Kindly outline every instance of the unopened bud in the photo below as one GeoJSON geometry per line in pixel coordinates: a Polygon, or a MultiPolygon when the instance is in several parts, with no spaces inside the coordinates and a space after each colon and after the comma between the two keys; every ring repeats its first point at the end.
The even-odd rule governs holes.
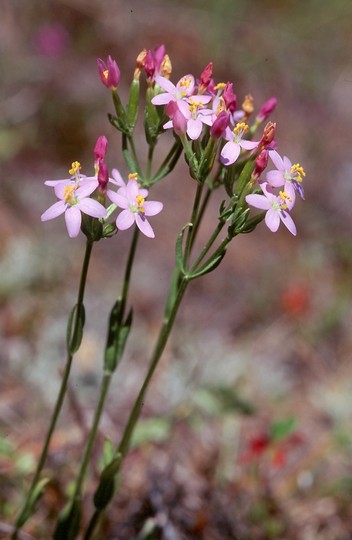
{"type": "Polygon", "coordinates": [[[221,137],[228,126],[230,121],[230,116],[228,112],[226,111],[222,111],[217,117],[210,129],[210,133],[211,137],[215,138],[219,138],[221,137]]]}
{"type": "Polygon", "coordinates": [[[96,142],[94,149],[94,154],[95,162],[97,162],[100,160],[104,159],[107,151],[108,141],[106,137],[104,136],[99,136],[99,137],[96,142]]]}
{"type": "Polygon", "coordinates": [[[133,79],[137,81],[140,77],[141,72],[144,68],[147,51],[148,50],[144,49],[138,54],[135,65],[135,69],[133,79]]]}
{"type": "Polygon", "coordinates": [[[108,184],[109,178],[108,168],[105,162],[101,159],[99,162],[98,177],[99,188],[101,192],[105,193],[107,184],[108,184]]]}
{"type": "Polygon", "coordinates": [[[155,68],[155,73],[160,74],[161,73],[162,65],[166,52],[166,46],[162,44],[154,48],[153,55],[153,56],[155,68]]]}
{"type": "Polygon", "coordinates": [[[273,96],[266,101],[261,108],[256,118],[257,122],[262,122],[267,119],[269,115],[273,112],[276,107],[277,103],[277,98],[273,96]]]}
{"type": "Polygon", "coordinates": [[[236,109],[236,103],[237,101],[236,96],[233,91],[233,83],[228,82],[226,85],[224,90],[222,96],[225,102],[227,110],[231,111],[229,112],[234,112],[236,109]]]}
{"type": "Polygon", "coordinates": [[[275,137],[276,127],[276,123],[269,121],[266,125],[263,132],[263,135],[258,146],[263,146],[265,147],[271,144],[275,137]]]}
{"type": "Polygon", "coordinates": [[[161,65],[161,75],[166,78],[169,79],[172,72],[172,64],[169,55],[165,54],[161,65]]]}
{"type": "Polygon", "coordinates": [[[255,160],[255,167],[252,176],[254,179],[258,179],[262,173],[266,168],[268,163],[269,153],[266,149],[263,149],[260,153],[255,160]]]}

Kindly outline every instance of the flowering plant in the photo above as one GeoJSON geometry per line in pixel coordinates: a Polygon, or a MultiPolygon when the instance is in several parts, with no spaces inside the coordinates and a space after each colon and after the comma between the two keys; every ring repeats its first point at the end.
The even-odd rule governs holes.
{"type": "Polygon", "coordinates": [[[128,256],[122,290],[112,307],[109,321],[100,394],[88,439],[67,505],[59,516],[54,536],[55,540],[76,538],[81,530],[83,485],[113,374],[121,360],[132,323],[132,309],[127,310],[129,289],[139,233],[151,239],[156,236],[148,219],[163,211],[163,202],[148,200],[149,192],[154,184],[165,179],[175,167],[181,155],[185,157],[196,190],[189,218],[176,238],[176,261],[166,301],[164,318],[146,376],[137,395],[119,445],[115,448],[101,474],[93,499],[95,509],[86,529],[84,539],[91,538],[114,495],[117,479],[131,440],[149,384],[161,358],[184,294],[190,282],[216,269],[225,255],[228,246],[237,235],[252,232],[263,219],[271,231],[276,232],[281,222],[296,236],[296,227],[291,216],[297,193],[303,198],[304,168],[277,153],[276,124],[270,121],[262,128],[263,123],[275,109],[276,97],[269,98],[254,116],[254,98],[247,94],[240,105],[232,83],[214,82],[212,62],[207,65],[198,78],[188,73],[175,84],[170,81],[171,63],[163,45],[152,51],[143,50],[137,57],[127,105],[123,105],[118,92],[121,75],[117,62],[109,56],[106,62],[98,59],[98,70],[101,81],[111,92],[115,113],[109,115],[110,123],[121,133],[122,153],[130,172],[126,183],[118,170],[113,168],[110,176],[105,160],[109,144],[105,136],[99,136],[94,149],[94,175],[87,177],[82,175],[80,162],[74,161],[69,171],[69,179],[49,180],[44,183],[52,188],[57,199],[40,217],[43,222],[64,214],[69,237],[76,238],[82,232],[86,237],[86,247],[77,299],[68,319],[67,336],[67,359],[61,386],[39,462],[29,490],[17,517],[12,539],[17,538],[20,530],[32,514],[48,480],[42,475],[52,435],[64,401],[73,358],[82,341],[85,321],[84,294],[89,264],[94,244],[102,238],[110,238],[134,225],[134,231],[128,256]],[[147,165],[144,171],[135,145],[134,134],[139,110],[140,80],[143,71],[146,75],[147,86],[145,98],[144,127],[148,151],[147,165]],[[221,190],[224,198],[211,234],[201,250],[195,253],[195,241],[214,190],[221,190]],[[153,171],[153,155],[159,139],[170,130],[174,132],[173,144],[159,167],[153,171]],[[266,171],[269,161],[277,168],[266,171]],[[251,207],[263,210],[252,215],[251,207]]]}

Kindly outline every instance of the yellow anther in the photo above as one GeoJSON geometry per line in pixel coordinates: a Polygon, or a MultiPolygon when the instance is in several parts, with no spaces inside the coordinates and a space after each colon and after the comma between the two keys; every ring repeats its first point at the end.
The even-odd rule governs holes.
{"type": "Polygon", "coordinates": [[[219,116],[220,113],[226,110],[226,106],[224,101],[223,98],[220,98],[219,103],[216,109],[216,116],[219,116]]]}
{"type": "Polygon", "coordinates": [[[139,211],[144,213],[145,212],[145,208],[143,206],[145,199],[142,195],[138,195],[136,196],[136,200],[137,206],[139,211]]]}
{"type": "Polygon", "coordinates": [[[103,71],[103,75],[105,78],[106,79],[107,79],[109,74],[109,70],[107,69],[103,71]]]}
{"type": "Polygon", "coordinates": [[[198,113],[197,112],[198,108],[202,108],[205,106],[199,101],[192,100],[189,104],[189,109],[191,113],[192,114],[198,113]]]}
{"type": "Polygon", "coordinates": [[[296,173],[297,176],[295,178],[298,182],[302,182],[303,180],[302,176],[303,177],[307,175],[306,174],[303,167],[298,163],[297,163],[293,165],[292,166],[290,172],[291,175],[293,175],[296,173]]]}
{"type": "Polygon", "coordinates": [[[72,199],[76,190],[78,187],[78,185],[70,185],[64,188],[64,201],[67,202],[71,203],[74,202],[72,199]]]}
{"type": "Polygon", "coordinates": [[[186,77],[186,76],[180,80],[179,85],[181,87],[189,88],[191,84],[192,81],[190,77],[186,77]]]}
{"type": "Polygon", "coordinates": [[[165,54],[161,66],[161,72],[162,76],[168,79],[169,79],[172,71],[172,64],[170,58],[167,54],[165,54]]]}
{"type": "Polygon", "coordinates": [[[235,135],[244,134],[249,130],[249,126],[244,122],[240,122],[239,124],[238,122],[233,130],[233,131],[235,135]]]}
{"type": "Polygon", "coordinates": [[[137,180],[138,180],[138,173],[134,172],[136,173],[131,173],[128,175],[129,181],[130,179],[137,180]]]}
{"type": "Polygon", "coordinates": [[[285,210],[288,206],[285,201],[292,202],[292,200],[288,194],[284,191],[280,191],[279,194],[280,197],[282,201],[281,206],[281,208],[285,210]]]}
{"type": "Polygon", "coordinates": [[[76,161],[72,163],[72,167],[69,171],[70,176],[71,175],[75,175],[79,172],[81,168],[81,164],[77,161],[76,161]]]}
{"type": "Polygon", "coordinates": [[[242,110],[248,115],[249,115],[253,112],[254,108],[254,100],[252,96],[253,95],[247,94],[249,95],[246,95],[243,103],[242,104],[242,110]]]}
{"type": "Polygon", "coordinates": [[[225,88],[226,87],[226,83],[222,82],[218,83],[214,88],[214,90],[221,90],[225,88]]]}

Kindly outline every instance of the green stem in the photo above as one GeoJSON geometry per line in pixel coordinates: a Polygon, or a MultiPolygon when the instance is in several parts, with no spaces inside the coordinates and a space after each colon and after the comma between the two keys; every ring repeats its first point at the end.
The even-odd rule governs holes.
{"type": "Polygon", "coordinates": [[[206,209],[212,193],[212,189],[208,188],[200,208],[193,227],[193,232],[191,244],[190,248],[192,249],[194,242],[196,236],[201,222],[203,218],[206,209]]]}
{"type": "MultiPolygon", "coordinates": [[[[54,408],[51,420],[44,444],[34,476],[26,498],[21,510],[16,519],[16,527],[11,539],[15,540],[19,531],[26,521],[25,515],[27,512],[29,504],[35,488],[38,482],[47,457],[49,447],[52,435],[55,429],[58,418],[60,414],[66,392],[73,358],[73,354],[68,354],[62,381],[58,396],[54,408]]],[[[84,294],[88,270],[93,244],[93,242],[87,240],[79,287],[77,302],[77,314],[80,308],[83,304],[84,294]]],[[[80,319],[76,316],[73,331],[73,336],[77,334],[80,319]]]]}
{"type": "Polygon", "coordinates": [[[202,192],[204,184],[197,184],[197,189],[196,193],[190,222],[192,225],[188,231],[186,242],[184,258],[184,265],[186,269],[188,264],[190,255],[191,247],[194,241],[195,236],[195,232],[194,227],[197,219],[199,207],[201,199],[202,192]]]}
{"type": "Polygon", "coordinates": [[[139,176],[142,176],[141,169],[137,153],[135,147],[134,141],[132,136],[128,136],[128,140],[130,145],[134,161],[135,162],[137,171],[135,172],[138,172],[139,176]]]}
{"type": "MultiPolygon", "coordinates": [[[[120,443],[116,451],[116,455],[121,455],[121,459],[120,466],[128,450],[132,435],[143,405],[145,396],[150,382],[157,367],[165,347],[176,317],[177,312],[189,282],[184,277],[180,283],[173,305],[168,315],[165,319],[159,335],[159,338],[155,347],[148,371],[145,379],[132,409],[126,426],[120,443]]],[[[91,537],[104,511],[96,509],[88,525],[84,540],[89,540],[91,537]]]]}
{"type": "MultiPolygon", "coordinates": [[[[98,429],[112,377],[113,371],[106,370],[104,373],[101,384],[98,404],[95,411],[93,422],[89,435],[87,443],[82,459],[82,463],[79,471],[72,498],[72,503],[76,500],[80,500],[80,493],[87,469],[95,440],[97,435],[98,429]]],[[[125,308],[129,289],[131,274],[139,236],[139,229],[135,227],[126,266],[122,290],[120,308],[120,321],[123,322],[125,308]]]]}
{"type": "Polygon", "coordinates": [[[149,145],[148,156],[147,161],[146,178],[146,182],[148,183],[150,179],[151,173],[152,163],[155,146],[156,145],[149,145]]]}
{"type": "Polygon", "coordinates": [[[217,226],[211,236],[194,263],[193,263],[191,271],[196,270],[199,265],[202,261],[217,238],[221,231],[224,226],[225,222],[220,220],[217,226]]]}

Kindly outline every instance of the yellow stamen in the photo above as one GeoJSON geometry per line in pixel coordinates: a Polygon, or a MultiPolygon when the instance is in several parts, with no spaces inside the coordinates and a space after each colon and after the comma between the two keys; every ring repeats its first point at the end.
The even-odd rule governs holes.
{"type": "Polygon", "coordinates": [[[239,124],[238,122],[233,130],[234,134],[237,135],[242,134],[240,135],[247,133],[249,129],[249,126],[244,122],[240,122],[239,124]]]}
{"type": "Polygon", "coordinates": [[[218,83],[214,88],[214,90],[221,90],[225,88],[226,87],[226,83],[222,82],[218,83]]]}
{"type": "Polygon", "coordinates": [[[161,70],[162,76],[168,79],[169,79],[172,71],[172,66],[170,58],[167,54],[165,54],[161,66],[161,70]]]}
{"type": "Polygon", "coordinates": [[[103,71],[103,75],[105,79],[107,79],[109,74],[109,70],[107,69],[103,71]]]}
{"type": "Polygon", "coordinates": [[[220,98],[219,103],[216,110],[216,116],[219,116],[220,113],[226,110],[226,106],[224,101],[223,98],[220,98]]]}
{"type": "Polygon", "coordinates": [[[180,80],[179,85],[181,87],[189,88],[191,84],[191,80],[190,77],[186,77],[186,76],[180,80]]]}
{"type": "Polygon", "coordinates": [[[295,179],[299,182],[302,182],[303,180],[302,176],[303,177],[307,175],[306,174],[303,167],[298,163],[297,163],[293,165],[292,166],[290,170],[290,174],[293,175],[296,173],[297,175],[295,179]]]}
{"type": "Polygon", "coordinates": [[[189,109],[191,113],[192,114],[196,114],[198,109],[198,108],[202,108],[204,107],[202,103],[199,101],[192,100],[190,104],[189,105],[189,109]]]}
{"type": "Polygon", "coordinates": [[[139,211],[144,213],[145,211],[144,206],[143,208],[143,204],[145,200],[144,196],[138,195],[136,197],[137,206],[139,211]]]}
{"type": "Polygon", "coordinates": [[[246,95],[243,103],[242,104],[242,109],[247,115],[248,116],[253,112],[254,108],[254,101],[253,97],[249,94],[250,95],[246,95]]]}
{"type": "Polygon", "coordinates": [[[285,210],[286,208],[287,210],[288,206],[285,201],[292,202],[292,200],[289,196],[285,191],[279,191],[279,195],[282,200],[281,208],[285,210]]]}
{"type": "Polygon", "coordinates": [[[72,163],[72,167],[69,171],[70,176],[71,175],[75,175],[79,172],[81,168],[81,164],[77,161],[76,161],[72,163]]]}
{"type": "Polygon", "coordinates": [[[131,173],[128,175],[129,181],[130,179],[137,180],[138,180],[138,173],[134,172],[136,173],[131,173]]]}
{"type": "Polygon", "coordinates": [[[64,201],[67,202],[73,202],[72,199],[76,190],[78,187],[78,185],[70,185],[64,188],[64,201]]]}

